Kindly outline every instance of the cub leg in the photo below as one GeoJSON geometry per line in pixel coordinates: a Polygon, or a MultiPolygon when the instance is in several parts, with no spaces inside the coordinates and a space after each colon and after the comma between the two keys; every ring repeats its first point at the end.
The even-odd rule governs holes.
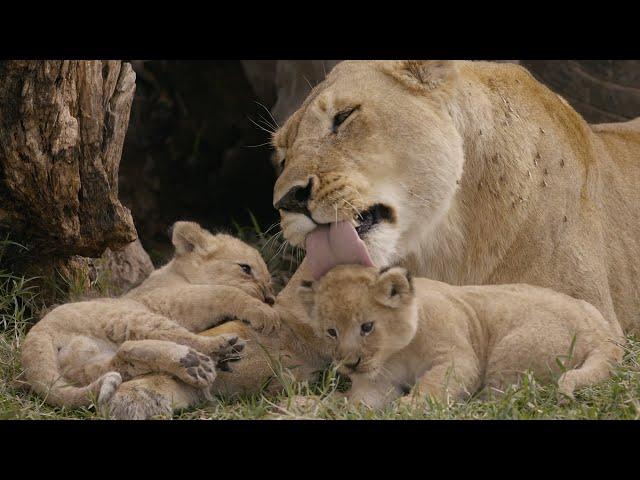
{"type": "Polygon", "coordinates": [[[120,420],[143,420],[158,416],[166,418],[172,416],[174,411],[192,407],[207,399],[202,390],[190,386],[177,379],[165,374],[151,374],[132,379],[121,384],[106,407],[105,416],[120,420]]]}
{"type": "Polygon", "coordinates": [[[216,377],[215,364],[211,358],[188,346],[164,340],[148,340],[127,341],[122,344],[112,360],[110,370],[118,371],[125,380],[152,372],[164,372],[175,376],[189,385],[199,388],[211,387],[216,377]]]}
{"type": "Polygon", "coordinates": [[[388,380],[379,378],[372,380],[359,375],[351,377],[352,383],[350,390],[344,395],[339,392],[333,394],[338,398],[345,396],[350,404],[356,404],[361,403],[373,409],[379,409],[383,408],[398,397],[400,393],[395,385],[388,380]]]}
{"type": "Polygon", "coordinates": [[[453,355],[453,359],[443,359],[420,377],[408,395],[401,400],[404,403],[411,403],[416,400],[422,400],[428,396],[446,405],[453,401],[458,401],[473,394],[479,387],[481,383],[481,377],[479,363],[475,355],[470,353],[458,353],[453,355]]]}
{"type": "Polygon", "coordinates": [[[616,344],[610,341],[604,341],[590,352],[582,365],[578,368],[567,371],[558,379],[558,392],[572,399],[574,390],[606,380],[610,375],[613,367],[622,360],[623,352],[622,348],[616,344]]]}
{"type": "Polygon", "coordinates": [[[163,340],[187,346],[210,356],[219,364],[238,357],[246,343],[234,334],[223,334],[211,337],[197,335],[167,318],[157,314],[148,314],[143,317],[138,317],[129,322],[127,330],[122,341],[133,340],[163,340]]]}
{"type": "Polygon", "coordinates": [[[150,310],[175,320],[179,324],[195,334],[213,327],[230,318],[235,318],[249,322],[253,328],[266,334],[272,333],[279,325],[279,316],[273,307],[237,288],[223,285],[191,285],[187,287],[169,288],[162,288],[134,296],[136,300],[146,305],[150,310]]]}

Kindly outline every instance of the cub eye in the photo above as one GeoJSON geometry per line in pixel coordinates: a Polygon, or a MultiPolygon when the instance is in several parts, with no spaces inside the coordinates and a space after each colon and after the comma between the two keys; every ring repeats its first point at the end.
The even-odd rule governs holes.
{"type": "Polygon", "coordinates": [[[246,264],[238,264],[242,269],[245,274],[252,275],[252,270],[250,266],[246,264]]]}
{"type": "Polygon", "coordinates": [[[362,336],[369,334],[373,329],[373,322],[366,322],[361,325],[361,335],[364,335],[362,336]]]}
{"type": "Polygon", "coordinates": [[[327,332],[330,337],[335,338],[337,337],[337,333],[335,329],[331,328],[332,329],[328,329],[327,332]]]}
{"type": "Polygon", "coordinates": [[[285,167],[286,158],[284,157],[283,157],[279,164],[281,170],[283,170],[285,167]]]}
{"type": "Polygon", "coordinates": [[[339,112],[334,116],[333,120],[332,129],[333,133],[336,133],[339,127],[357,108],[358,107],[355,107],[350,109],[339,112]]]}

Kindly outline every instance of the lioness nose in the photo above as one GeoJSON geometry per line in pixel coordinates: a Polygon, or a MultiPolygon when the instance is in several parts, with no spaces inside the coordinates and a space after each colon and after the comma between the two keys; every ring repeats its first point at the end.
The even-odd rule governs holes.
{"type": "Polygon", "coordinates": [[[308,214],[307,204],[311,195],[312,185],[312,179],[309,180],[306,186],[296,186],[292,188],[274,205],[276,209],[280,210],[280,209],[292,212],[308,214]]]}

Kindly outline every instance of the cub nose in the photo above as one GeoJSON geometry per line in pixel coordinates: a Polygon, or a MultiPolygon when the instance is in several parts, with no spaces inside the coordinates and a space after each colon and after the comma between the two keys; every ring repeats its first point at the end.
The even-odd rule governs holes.
{"type": "Polygon", "coordinates": [[[273,306],[275,302],[275,300],[273,296],[269,295],[268,294],[265,298],[265,303],[266,303],[271,306],[273,306]]]}
{"type": "Polygon", "coordinates": [[[353,371],[355,371],[359,365],[361,361],[361,357],[358,357],[357,361],[353,363],[347,364],[344,366],[353,371]]]}
{"type": "Polygon", "coordinates": [[[290,189],[274,206],[277,210],[286,210],[290,212],[301,213],[309,215],[307,204],[311,195],[312,185],[312,179],[310,178],[306,186],[296,186],[290,189]]]}

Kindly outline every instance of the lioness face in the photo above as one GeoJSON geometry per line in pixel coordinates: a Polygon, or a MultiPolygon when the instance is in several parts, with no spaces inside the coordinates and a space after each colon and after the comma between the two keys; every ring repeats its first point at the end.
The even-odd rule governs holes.
{"type": "Polygon", "coordinates": [[[284,236],[293,245],[304,247],[307,235],[320,225],[345,221],[350,223],[364,242],[375,266],[388,265],[409,254],[421,238],[441,221],[448,209],[462,174],[463,160],[462,140],[445,105],[443,90],[450,71],[439,62],[435,65],[424,62],[423,68],[431,69],[428,86],[419,82],[406,62],[355,61],[338,64],[323,83],[313,90],[301,108],[274,134],[273,141],[282,170],[274,188],[274,206],[279,209],[284,236]]]}
{"type": "Polygon", "coordinates": [[[271,284],[271,276],[265,263],[257,250],[236,238],[229,235],[221,234],[214,235],[193,222],[181,222],[175,223],[172,229],[172,239],[176,252],[174,263],[178,271],[192,284],[226,285],[238,288],[253,296],[271,305],[275,302],[271,284]]]}
{"type": "Polygon", "coordinates": [[[363,374],[373,378],[379,374],[381,367],[389,356],[408,345],[415,334],[417,326],[417,313],[412,282],[405,269],[397,267],[380,272],[375,268],[352,265],[342,265],[334,268],[317,282],[303,282],[298,291],[299,296],[308,313],[316,335],[326,341],[340,372],[347,374],[363,374]]]}

